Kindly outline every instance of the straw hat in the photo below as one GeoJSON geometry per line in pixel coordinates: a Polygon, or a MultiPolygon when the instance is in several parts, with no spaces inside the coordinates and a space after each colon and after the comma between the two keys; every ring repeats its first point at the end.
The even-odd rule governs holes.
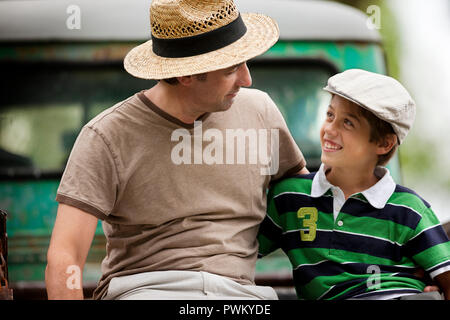
{"type": "Polygon", "coordinates": [[[203,73],[229,67],[246,61],[265,52],[278,40],[279,34],[277,23],[271,18],[265,15],[252,13],[240,14],[232,0],[153,0],[150,9],[151,34],[152,39],[132,49],[125,57],[124,64],[126,71],[136,77],[146,79],[162,79],[203,73]]]}

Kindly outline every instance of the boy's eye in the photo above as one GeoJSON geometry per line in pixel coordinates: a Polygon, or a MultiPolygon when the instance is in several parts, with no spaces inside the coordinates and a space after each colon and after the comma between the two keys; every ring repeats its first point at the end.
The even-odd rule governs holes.
{"type": "Polygon", "coordinates": [[[326,116],[328,119],[333,117],[333,113],[329,111],[327,111],[326,116]]]}
{"type": "Polygon", "coordinates": [[[346,119],[344,121],[345,124],[350,126],[353,127],[353,124],[350,120],[346,119]]]}

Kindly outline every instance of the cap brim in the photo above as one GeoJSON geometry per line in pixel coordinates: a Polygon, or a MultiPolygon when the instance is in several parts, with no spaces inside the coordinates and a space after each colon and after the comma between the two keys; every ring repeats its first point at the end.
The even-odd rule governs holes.
{"type": "Polygon", "coordinates": [[[241,16],[248,30],[243,37],[231,44],[218,50],[203,54],[189,57],[177,58],[168,58],[157,56],[152,49],[152,41],[150,40],[132,49],[126,56],[124,60],[124,66],[127,72],[136,77],[146,79],[162,79],[204,73],[229,67],[244,62],[265,52],[276,43],[279,37],[279,31],[277,23],[271,18],[262,14],[248,13],[242,13],[241,16]]]}
{"type": "Polygon", "coordinates": [[[353,102],[354,103],[368,110],[369,111],[373,112],[373,110],[372,110],[363,104],[356,100],[348,96],[333,89],[332,87],[327,86],[322,89],[329,92],[329,93],[341,96],[341,97],[353,102]]]}
{"type": "Polygon", "coordinates": [[[401,139],[397,129],[396,128],[391,122],[391,121],[383,117],[378,113],[364,104],[359,102],[348,96],[335,90],[331,87],[327,85],[327,86],[322,89],[332,94],[338,95],[339,96],[350,101],[374,114],[374,115],[380,119],[389,123],[392,127],[397,137],[398,143],[400,145],[403,139],[401,139]]]}

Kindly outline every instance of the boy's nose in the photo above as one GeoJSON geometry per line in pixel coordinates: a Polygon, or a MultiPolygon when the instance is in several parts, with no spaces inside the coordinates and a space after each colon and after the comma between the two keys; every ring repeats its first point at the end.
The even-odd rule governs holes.
{"type": "Polygon", "coordinates": [[[336,136],[338,131],[337,125],[336,121],[331,121],[333,122],[327,122],[324,128],[325,133],[329,135],[330,136],[336,136]]]}

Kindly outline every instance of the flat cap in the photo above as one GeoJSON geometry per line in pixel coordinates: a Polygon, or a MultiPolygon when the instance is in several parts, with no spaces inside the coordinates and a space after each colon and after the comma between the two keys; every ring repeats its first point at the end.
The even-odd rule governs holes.
{"type": "Polygon", "coordinates": [[[398,138],[398,142],[401,144],[412,126],[415,117],[416,111],[415,103],[406,89],[398,81],[391,77],[359,69],[350,69],[329,78],[327,86],[323,89],[333,94],[336,94],[355,103],[371,112],[379,118],[391,124],[398,138]]]}

